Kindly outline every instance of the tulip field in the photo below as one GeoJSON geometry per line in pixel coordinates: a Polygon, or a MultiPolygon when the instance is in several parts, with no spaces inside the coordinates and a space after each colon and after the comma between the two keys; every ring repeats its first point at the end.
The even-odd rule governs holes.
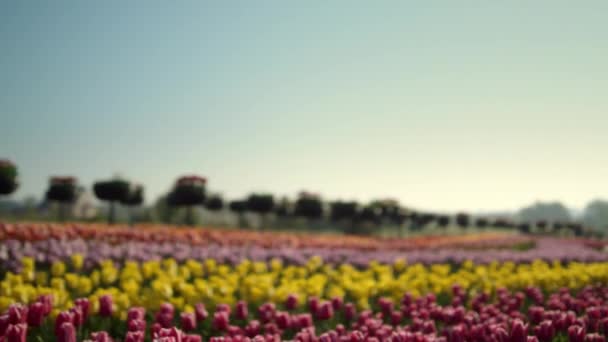
{"type": "Polygon", "coordinates": [[[448,342],[471,341],[605,341],[608,333],[608,255],[605,241],[491,232],[454,236],[419,236],[408,238],[392,238],[334,235],[315,235],[223,229],[156,226],[127,227],[89,224],[0,223],[0,341],[161,341],[165,342],[226,341],[444,341],[448,342]]]}

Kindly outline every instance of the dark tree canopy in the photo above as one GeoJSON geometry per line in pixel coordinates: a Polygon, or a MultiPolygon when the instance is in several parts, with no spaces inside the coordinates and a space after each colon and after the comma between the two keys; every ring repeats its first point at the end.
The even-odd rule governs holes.
{"type": "Polygon", "coordinates": [[[0,160],[0,195],[7,195],[13,193],[18,187],[18,182],[17,178],[18,174],[17,172],[17,168],[11,161],[7,160],[0,160]]]}
{"type": "Polygon", "coordinates": [[[131,185],[129,189],[129,191],[128,195],[124,201],[121,202],[124,204],[130,206],[138,206],[142,204],[144,200],[144,189],[142,185],[131,185]]]}
{"type": "Polygon", "coordinates": [[[286,217],[292,215],[294,212],[293,204],[286,198],[283,198],[282,200],[277,203],[274,210],[276,215],[279,217],[286,217]]]}
{"type": "Polygon", "coordinates": [[[330,204],[330,209],[331,213],[330,214],[331,220],[336,221],[352,219],[357,215],[357,210],[358,206],[356,202],[350,201],[352,202],[335,201],[330,204]]]}
{"type": "Polygon", "coordinates": [[[202,205],[205,203],[206,195],[206,188],[205,190],[206,179],[198,176],[185,176],[178,179],[173,189],[168,196],[168,203],[172,206],[185,206],[202,205]]]}
{"type": "Polygon", "coordinates": [[[450,217],[447,215],[440,215],[437,219],[437,224],[441,227],[445,227],[449,225],[450,221],[450,217]]]}
{"type": "Polygon", "coordinates": [[[456,216],[455,220],[456,224],[460,226],[462,228],[466,228],[468,225],[469,227],[470,218],[468,214],[464,213],[458,213],[456,216]]]}
{"type": "Polygon", "coordinates": [[[234,200],[229,203],[229,209],[234,212],[239,214],[244,213],[247,209],[247,201],[245,200],[234,200]]]}
{"type": "Polygon", "coordinates": [[[222,198],[218,195],[213,195],[208,198],[205,204],[206,208],[212,211],[217,211],[222,210],[224,206],[224,202],[222,198]]]}
{"type": "Polygon", "coordinates": [[[130,194],[130,184],[127,180],[113,179],[114,180],[102,181],[96,182],[93,187],[94,192],[97,198],[103,201],[109,201],[126,202],[130,194]]]}
{"type": "Polygon", "coordinates": [[[295,204],[295,208],[294,215],[311,219],[318,219],[322,217],[323,213],[323,205],[321,199],[316,195],[314,195],[303,193],[298,199],[295,204]]]}
{"type": "Polygon", "coordinates": [[[487,227],[489,223],[487,219],[485,218],[481,217],[476,219],[475,224],[478,228],[483,228],[487,227]]]}
{"type": "Polygon", "coordinates": [[[49,187],[46,194],[46,199],[50,201],[54,201],[62,203],[71,203],[75,201],[77,197],[77,182],[76,178],[72,177],[51,177],[49,187]]]}
{"type": "Polygon", "coordinates": [[[248,210],[260,214],[266,214],[270,213],[273,209],[275,205],[273,196],[269,194],[253,194],[248,197],[247,202],[247,206],[248,210]]]}

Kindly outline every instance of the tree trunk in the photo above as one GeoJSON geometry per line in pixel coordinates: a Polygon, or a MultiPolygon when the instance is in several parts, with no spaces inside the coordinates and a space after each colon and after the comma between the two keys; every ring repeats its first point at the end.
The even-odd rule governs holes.
{"type": "Polygon", "coordinates": [[[110,207],[108,219],[108,223],[111,225],[112,224],[114,224],[115,220],[115,205],[114,201],[110,201],[110,207]]]}

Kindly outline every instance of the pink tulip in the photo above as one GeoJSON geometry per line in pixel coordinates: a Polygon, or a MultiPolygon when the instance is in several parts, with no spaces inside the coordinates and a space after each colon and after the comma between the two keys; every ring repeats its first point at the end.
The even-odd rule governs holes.
{"type": "Polygon", "coordinates": [[[355,319],[356,313],[356,308],[354,304],[352,303],[347,303],[344,307],[344,316],[347,321],[351,321],[351,320],[355,319]]]}
{"type": "Polygon", "coordinates": [[[321,320],[327,320],[332,318],[334,313],[333,308],[330,302],[323,302],[319,307],[317,312],[316,313],[316,317],[321,320]]]}
{"type": "Polygon", "coordinates": [[[113,340],[110,336],[108,332],[104,331],[98,331],[100,332],[95,332],[91,333],[91,340],[94,342],[112,342],[113,340]]]}
{"type": "Polygon", "coordinates": [[[38,297],[37,301],[43,304],[44,306],[44,315],[47,316],[51,313],[53,306],[53,296],[50,294],[46,295],[42,295],[38,297]]]}
{"type": "Polygon", "coordinates": [[[514,319],[511,325],[510,336],[509,341],[512,342],[526,342],[528,334],[527,332],[528,330],[528,325],[524,324],[522,320],[518,319],[514,319]]]}
{"type": "Polygon", "coordinates": [[[535,334],[538,338],[540,342],[551,342],[553,338],[555,335],[555,330],[553,325],[551,321],[547,320],[541,322],[540,326],[535,327],[535,334]]]}
{"type": "Polygon", "coordinates": [[[604,342],[606,341],[605,337],[597,333],[592,333],[594,334],[587,334],[584,341],[587,342],[604,342]]]}

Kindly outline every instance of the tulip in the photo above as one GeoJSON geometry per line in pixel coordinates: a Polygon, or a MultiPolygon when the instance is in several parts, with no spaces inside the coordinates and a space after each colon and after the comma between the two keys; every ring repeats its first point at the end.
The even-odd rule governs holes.
{"type": "Polygon", "coordinates": [[[195,313],[197,322],[201,322],[205,321],[208,316],[208,312],[207,312],[203,303],[199,303],[195,305],[195,313]]]}
{"type": "Polygon", "coordinates": [[[51,313],[53,306],[53,296],[50,294],[46,295],[43,295],[39,296],[37,301],[43,304],[44,308],[44,315],[47,316],[51,313]]]}
{"type": "Polygon", "coordinates": [[[81,309],[79,306],[74,306],[68,311],[71,313],[72,317],[72,322],[76,328],[82,325],[83,323],[83,317],[81,309]]]}
{"type": "Polygon", "coordinates": [[[598,326],[600,330],[604,335],[608,335],[608,317],[606,317],[601,320],[600,321],[598,326]]]}
{"type": "Polygon", "coordinates": [[[218,304],[216,307],[216,312],[226,312],[229,317],[231,313],[231,308],[229,305],[225,304],[218,304]]]}
{"type": "Polygon", "coordinates": [[[277,325],[280,329],[285,330],[289,328],[291,324],[291,318],[288,312],[276,312],[275,319],[275,321],[277,325]]]}
{"type": "Polygon", "coordinates": [[[317,318],[321,320],[327,320],[333,317],[333,308],[330,302],[323,302],[318,309],[317,313],[316,314],[317,318]]]}
{"type": "Polygon", "coordinates": [[[333,297],[331,301],[333,309],[336,311],[342,309],[343,305],[343,299],[340,297],[333,297]]]}
{"type": "Polygon", "coordinates": [[[528,334],[527,332],[528,330],[528,325],[524,324],[522,320],[518,319],[514,319],[511,325],[510,336],[509,342],[526,342],[528,334]]]}
{"type": "Polygon", "coordinates": [[[184,337],[182,341],[185,342],[202,342],[202,337],[199,335],[190,334],[185,336],[184,337]]]}
{"type": "Polygon", "coordinates": [[[28,311],[27,320],[27,324],[30,326],[35,327],[39,327],[42,323],[45,317],[44,310],[45,312],[44,304],[40,302],[35,302],[31,304],[30,305],[28,311]]]}
{"type": "Polygon", "coordinates": [[[248,337],[253,337],[259,334],[261,325],[259,321],[255,320],[251,320],[245,327],[244,329],[245,335],[250,336],[248,337]]]}
{"type": "Polygon", "coordinates": [[[7,328],[8,328],[9,322],[9,318],[8,314],[4,314],[6,315],[0,315],[0,336],[2,336],[4,335],[7,328]]]}
{"type": "Polygon", "coordinates": [[[129,321],[128,320],[127,326],[129,331],[140,331],[145,332],[147,323],[145,320],[141,319],[134,319],[129,321]]]}
{"type": "Polygon", "coordinates": [[[168,303],[165,303],[161,304],[159,312],[164,315],[167,315],[171,317],[171,319],[173,319],[175,311],[174,307],[172,304],[168,303]]]}
{"type": "Polygon", "coordinates": [[[308,301],[309,312],[314,314],[315,313],[317,312],[319,305],[319,300],[318,298],[313,296],[314,297],[310,297],[308,301]]]}
{"type": "Polygon", "coordinates": [[[56,333],[56,341],[59,342],[76,342],[76,330],[74,326],[71,322],[66,321],[62,323],[56,333]]]}
{"type": "Polygon", "coordinates": [[[346,321],[350,321],[354,319],[356,315],[356,308],[354,304],[352,303],[347,303],[344,307],[344,316],[346,320],[346,321]]]}
{"type": "Polygon", "coordinates": [[[584,341],[587,342],[604,342],[606,341],[605,337],[597,333],[592,333],[594,334],[587,334],[584,341]]]}
{"type": "Polygon", "coordinates": [[[246,320],[248,315],[248,310],[247,303],[244,301],[239,301],[236,306],[235,315],[236,318],[242,320],[246,320]]]}
{"type": "Polygon", "coordinates": [[[528,314],[530,318],[530,321],[534,324],[538,324],[542,321],[544,312],[544,308],[537,306],[531,306],[528,311],[528,314]]]}
{"type": "Polygon", "coordinates": [[[27,324],[23,323],[18,323],[20,324],[10,324],[6,330],[5,337],[5,341],[8,342],[26,342],[27,332],[27,324]]]}
{"type": "Polygon", "coordinates": [[[9,323],[14,325],[24,323],[28,322],[27,321],[27,307],[23,305],[19,304],[11,304],[8,310],[9,323]]]}
{"type": "Polygon", "coordinates": [[[155,318],[155,322],[160,324],[163,328],[169,328],[172,326],[173,320],[173,316],[171,313],[167,312],[160,311],[156,314],[155,318]]]}
{"type": "Polygon", "coordinates": [[[568,336],[569,342],[584,342],[585,338],[585,328],[580,326],[574,325],[573,325],[568,328],[568,336]]]}
{"type": "Polygon", "coordinates": [[[127,315],[127,321],[138,320],[145,320],[145,308],[141,307],[133,307],[128,310],[127,315]]]}
{"type": "Polygon", "coordinates": [[[298,299],[297,295],[293,294],[290,294],[287,298],[285,304],[286,309],[289,310],[295,310],[297,307],[298,303],[298,299]]]}
{"type": "Polygon", "coordinates": [[[60,332],[64,323],[69,323],[73,325],[73,318],[71,313],[67,311],[65,311],[59,313],[55,320],[55,335],[58,336],[60,335],[60,332]]]}
{"type": "Polygon", "coordinates": [[[546,320],[541,322],[540,326],[535,327],[535,334],[538,338],[540,342],[551,342],[553,338],[555,335],[555,330],[553,325],[551,321],[546,320]]]}
{"type": "Polygon", "coordinates": [[[113,341],[108,332],[104,331],[99,331],[101,332],[95,332],[91,333],[91,339],[95,342],[111,342],[113,341]]]}
{"type": "Polygon", "coordinates": [[[228,327],[229,321],[229,317],[227,312],[223,311],[218,311],[220,312],[215,312],[214,315],[212,323],[214,329],[219,330],[221,331],[226,329],[228,327]]]}
{"type": "Polygon", "coordinates": [[[110,317],[114,311],[113,300],[111,296],[112,295],[104,295],[99,298],[99,315],[103,317],[110,317]]]}
{"type": "Polygon", "coordinates": [[[191,331],[196,329],[196,317],[194,313],[191,313],[183,312],[180,317],[181,319],[181,326],[182,330],[187,331],[191,331]]]}
{"type": "Polygon", "coordinates": [[[81,312],[82,317],[82,321],[85,322],[87,321],[90,311],[90,303],[88,299],[86,298],[79,298],[74,301],[75,305],[79,307],[81,312]]]}
{"type": "Polygon", "coordinates": [[[144,342],[145,333],[142,331],[128,331],[125,337],[125,341],[123,342],[144,342]]]}

